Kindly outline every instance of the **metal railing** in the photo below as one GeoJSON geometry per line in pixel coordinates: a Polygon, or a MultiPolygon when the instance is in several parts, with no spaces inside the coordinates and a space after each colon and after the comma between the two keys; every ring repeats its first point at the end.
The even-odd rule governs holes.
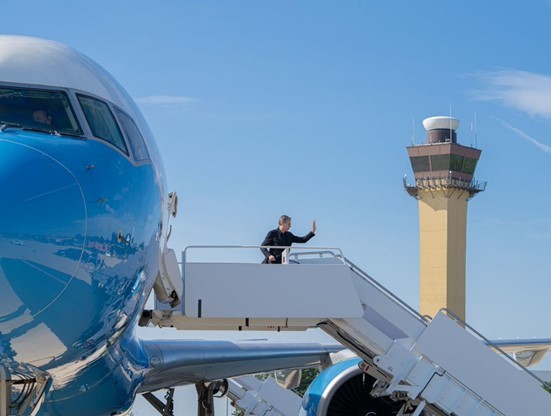
{"type": "MultiPolygon", "coordinates": [[[[311,256],[315,256],[321,259],[329,257],[333,258],[346,265],[360,277],[378,288],[394,301],[399,304],[418,319],[426,324],[430,319],[422,315],[417,311],[396,295],[377,281],[351,261],[344,256],[342,250],[336,247],[300,247],[298,253],[290,253],[287,257],[290,263],[296,263],[300,264],[300,257],[311,256]]],[[[262,248],[275,248],[288,250],[292,249],[287,246],[253,246],[249,245],[241,246],[221,245],[217,246],[211,245],[197,245],[186,247],[182,253],[182,260],[179,264],[181,265],[182,277],[185,278],[185,265],[189,257],[188,252],[192,250],[220,250],[224,249],[233,250],[249,250],[254,249],[259,250],[262,248]]]]}
{"type": "MultiPolygon", "coordinates": [[[[186,247],[182,253],[181,265],[182,277],[185,277],[185,265],[189,260],[189,252],[192,250],[212,250],[211,252],[215,250],[260,250],[261,248],[272,249],[283,249],[285,254],[281,257],[286,258],[286,262],[281,264],[295,263],[290,257],[294,256],[294,253],[289,252],[294,249],[288,246],[261,246],[245,245],[241,246],[225,245],[195,245],[186,247]]],[[[301,252],[305,250],[312,254],[325,253],[333,253],[333,256],[338,259],[344,264],[345,264],[343,253],[340,248],[332,247],[300,247],[301,252]]],[[[258,262],[251,259],[244,263],[260,263],[262,259],[261,257],[258,262]]],[[[215,256],[209,256],[208,262],[215,262],[210,258],[215,256]]],[[[222,256],[218,256],[219,259],[222,256]]],[[[232,258],[233,261],[236,258],[232,258]]]]}
{"type": "Polygon", "coordinates": [[[310,248],[313,250],[321,250],[319,251],[311,251],[306,253],[302,252],[297,253],[293,253],[289,255],[290,258],[294,258],[294,260],[288,259],[295,262],[300,263],[299,261],[300,257],[311,256],[315,256],[315,258],[322,259],[329,257],[330,258],[339,260],[340,263],[346,264],[342,251],[339,249],[326,248],[328,249],[310,248]],[[339,254],[335,254],[333,250],[338,251],[339,254]]]}
{"type": "Polygon", "coordinates": [[[422,315],[408,304],[396,295],[373,278],[367,273],[361,269],[347,258],[345,259],[346,264],[350,266],[353,271],[365,280],[371,283],[405,309],[407,310],[421,321],[427,324],[430,320],[426,316],[422,315]]]}
{"type": "MultiPolygon", "coordinates": [[[[417,318],[425,323],[427,323],[430,319],[422,315],[417,311],[396,295],[377,281],[347,258],[342,256],[342,251],[339,249],[339,255],[333,255],[333,257],[338,259],[349,267],[355,273],[361,278],[366,281],[377,287],[380,291],[384,292],[387,296],[407,310],[417,318]]],[[[293,253],[290,257],[295,257],[298,261],[301,256],[306,255],[318,255],[321,259],[324,255],[334,253],[330,251],[319,251],[321,252],[303,253],[293,253]]]]}
{"type": "Polygon", "coordinates": [[[445,188],[455,188],[464,189],[474,193],[483,192],[486,188],[487,182],[478,181],[474,177],[468,180],[464,178],[452,175],[454,174],[450,172],[447,176],[437,177],[430,176],[421,178],[416,178],[414,184],[410,184],[405,176],[403,179],[404,188],[409,192],[415,190],[433,190],[445,188]]]}

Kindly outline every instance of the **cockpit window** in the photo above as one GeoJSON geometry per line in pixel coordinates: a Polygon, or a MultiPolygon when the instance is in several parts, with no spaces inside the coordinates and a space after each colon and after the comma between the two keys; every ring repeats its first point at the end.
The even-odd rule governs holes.
{"type": "Polygon", "coordinates": [[[40,90],[0,87],[0,126],[6,126],[15,127],[27,130],[41,131],[53,134],[55,133],[64,135],[81,136],[83,134],[68,98],[65,92],[40,90]]]}
{"type": "Polygon", "coordinates": [[[128,154],[128,150],[116,121],[108,105],[103,101],[90,97],[81,95],[77,95],[79,101],[85,116],[94,136],[106,140],[127,154],[128,154]]]}
{"type": "Polygon", "coordinates": [[[115,111],[118,118],[130,144],[131,149],[133,154],[136,161],[144,161],[149,159],[149,154],[142,135],[139,129],[135,123],[132,118],[122,111],[115,107],[115,111]]]}

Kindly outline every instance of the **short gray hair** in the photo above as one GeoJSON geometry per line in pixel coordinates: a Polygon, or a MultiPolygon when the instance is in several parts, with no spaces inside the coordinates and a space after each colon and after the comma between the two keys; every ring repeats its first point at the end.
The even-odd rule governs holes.
{"type": "Polygon", "coordinates": [[[283,225],[281,224],[287,223],[291,221],[291,217],[290,217],[286,215],[283,215],[279,218],[278,225],[283,225]]]}

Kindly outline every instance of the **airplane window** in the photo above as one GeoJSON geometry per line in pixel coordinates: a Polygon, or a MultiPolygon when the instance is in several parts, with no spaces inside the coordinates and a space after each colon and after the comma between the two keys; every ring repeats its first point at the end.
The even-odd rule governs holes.
{"type": "Polygon", "coordinates": [[[139,129],[131,117],[117,108],[114,109],[118,117],[121,124],[122,128],[126,135],[129,141],[132,152],[136,161],[143,161],[149,159],[149,154],[142,135],[139,129]]]}
{"type": "Polygon", "coordinates": [[[83,134],[68,98],[64,92],[3,87],[0,86],[0,125],[19,128],[26,130],[38,131],[50,133],[58,133],[63,135],[82,136],[83,134]]]}
{"type": "Polygon", "coordinates": [[[90,97],[81,95],[77,95],[79,101],[86,118],[94,136],[106,140],[127,154],[129,154],[120,130],[114,117],[111,111],[106,103],[97,99],[90,97]]]}

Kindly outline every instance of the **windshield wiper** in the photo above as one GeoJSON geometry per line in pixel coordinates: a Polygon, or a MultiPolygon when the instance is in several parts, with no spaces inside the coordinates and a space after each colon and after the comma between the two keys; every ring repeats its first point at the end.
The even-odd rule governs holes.
{"type": "Polygon", "coordinates": [[[59,131],[55,129],[50,129],[24,126],[23,124],[12,122],[0,120],[0,131],[3,131],[7,128],[14,128],[21,129],[27,131],[31,131],[36,132],[45,133],[56,136],[61,136],[63,135],[75,137],[82,137],[82,134],[69,132],[65,131],[59,131]]]}
{"type": "Polygon", "coordinates": [[[68,132],[66,131],[55,131],[56,134],[69,136],[74,137],[78,137],[82,138],[82,134],[68,132]]]}
{"type": "Polygon", "coordinates": [[[60,135],[55,130],[49,129],[42,129],[40,128],[23,126],[22,129],[26,131],[31,131],[35,132],[46,133],[52,135],[60,135]]]}
{"type": "Polygon", "coordinates": [[[45,128],[43,129],[35,127],[29,127],[23,126],[22,129],[27,131],[31,131],[45,133],[56,136],[67,136],[78,137],[82,137],[82,135],[77,133],[73,133],[65,131],[61,131],[54,129],[47,129],[45,128]]]}
{"type": "Polygon", "coordinates": [[[19,129],[23,127],[21,124],[17,123],[0,120],[0,131],[4,131],[5,129],[9,127],[12,128],[19,128],[19,129]]]}

